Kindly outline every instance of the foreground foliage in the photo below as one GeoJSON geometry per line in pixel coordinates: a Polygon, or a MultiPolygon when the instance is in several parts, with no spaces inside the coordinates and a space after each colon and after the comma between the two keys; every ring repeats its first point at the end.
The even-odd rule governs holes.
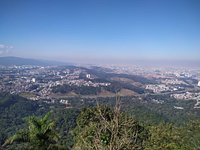
{"type": "MultiPolygon", "coordinates": [[[[105,150],[107,149],[114,150],[118,149],[123,150],[180,150],[196,150],[200,149],[200,121],[197,119],[184,116],[185,117],[180,118],[180,116],[186,114],[190,116],[195,115],[187,112],[187,110],[183,111],[171,109],[160,104],[156,104],[157,108],[160,112],[171,113],[171,119],[164,117],[156,112],[152,115],[152,110],[155,109],[155,104],[148,103],[148,108],[152,107],[151,111],[142,105],[137,104],[136,101],[130,100],[130,107],[122,111],[121,112],[118,104],[114,109],[113,104],[109,107],[104,105],[99,105],[92,107],[88,106],[83,109],[77,109],[73,108],[64,109],[64,107],[59,105],[48,105],[44,103],[29,101],[21,97],[12,95],[0,95],[0,149],[11,150],[24,150],[31,149],[35,150],[52,149],[72,149],[76,150],[81,149],[96,149],[105,150]],[[51,116],[49,113],[43,117],[38,117],[45,114],[49,111],[51,111],[51,116]],[[33,116],[26,119],[26,125],[23,118],[29,116],[33,116]],[[179,122],[181,118],[184,122],[179,122]],[[179,120],[177,124],[173,122],[179,120]],[[134,115],[136,119],[132,119],[134,115]],[[188,117],[188,121],[184,119],[188,117]],[[177,113],[181,115],[176,116],[177,113]],[[167,120],[174,120],[171,122],[167,120]]],[[[192,111],[198,116],[200,112],[197,109],[192,111]]],[[[186,102],[185,106],[191,103],[186,102]]],[[[171,105],[171,101],[167,104],[171,105]]]]}
{"type": "Polygon", "coordinates": [[[158,125],[151,126],[149,127],[149,131],[151,135],[149,139],[145,145],[145,150],[199,150],[200,148],[200,121],[194,121],[190,122],[184,126],[180,126],[178,127],[172,124],[161,123],[158,125]]]}
{"type": "Polygon", "coordinates": [[[117,150],[125,149],[127,150],[132,149],[139,150],[144,149],[144,141],[148,139],[148,134],[147,130],[131,117],[124,113],[120,112],[120,107],[118,106],[113,109],[109,108],[105,106],[99,107],[101,106],[98,106],[94,108],[87,108],[82,111],[77,119],[77,126],[74,131],[75,135],[75,143],[73,149],[76,150],[96,150],[102,149],[117,150]]]}
{"type": "Polygon", "coordinates": [[[55,123],[49,119],[50,115],[50,113],[47,113],[44,117],[40,118],[38,118],[34,116],[29,117],[27,121],[28,126],[24,129],[22,129],[12,136],[6,140],[3,146],[4,147],[15,142],[19,142],[25,143],[25,149],[35,150],[36,149],[45,150],[58,149],[58,145],[56,145],[57,141],[58,141],[59,137],[55,130],[54,131],[55,123]]]}

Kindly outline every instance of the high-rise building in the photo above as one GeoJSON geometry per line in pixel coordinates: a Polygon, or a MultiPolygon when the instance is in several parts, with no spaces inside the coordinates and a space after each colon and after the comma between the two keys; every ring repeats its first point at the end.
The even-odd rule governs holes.
{"type": "Polygon", "coordinates": [[[91,75],[90,74],[86,74],[86,78],[90,79],[91,77],[91,75]]]}
{"type": "Polygon", "coordinates": [[[35,80],[37,79],[33,78],[30,80],[34,83],[37,81],[35,80]]]}
{"type": "Polygon", "coordinates": [[[198,86],[200,86],[200,80],[198,83],[198,86]]]}

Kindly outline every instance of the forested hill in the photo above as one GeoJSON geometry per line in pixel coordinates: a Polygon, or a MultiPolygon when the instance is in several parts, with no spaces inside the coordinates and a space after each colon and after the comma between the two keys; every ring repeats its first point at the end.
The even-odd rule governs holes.
{"type": "Polygon", "coordinates": [[[40,107],[40,105],[39,104],[16,95],[9,95],[5,93],[1,93],[0,96],[0,139],[1,145],[7,136],[12,134],[23,126],[24,122],[24,118],[31,115],[41,115],[47,112],[47,110],[45,110],[45,107],[40,107]]]}
{"type": "MultiPolygon", "coordinates": [[[[67,108],[63,105],[59,103],[48,104],[43,101],[31,101],[16,95],[1,93],[0,98],[0,143],[3,149],[15,150],[16,149],[29,149],[33,146],[40,150],[42,144],[45,149],[96,149],[94,143],[97,142],[98,147],[115,149],[115,148],[120,147],[120,141],[124,141],[124,138],[129,138],[126,140],[130,143],[121,143],[126,149],[147,150],[172,149],[187,150],[195,150],[199,148],[200,128],[200,121],[198,118],[198,113],[189,109],[186,112],[177,110],[170,109],[173,102],[171,101],[165,105],[150,103],[146,104],[145,101],[134,100],[127,97],[126,99],[122,98],[120,103],[121,109],[119,109],[119,105],[114,106],[116,102],[112,99],[101,99],[100,105],[92,104],[90,100],[83,100],[84,103],[77,104],[77,100],[72,108],[67,108]],[[54,133],[59,136],[54,137],[52,141],[48,141],[48,137],[54,133]],[[26,137],[25,139],[18,140],[21,136],[26,137]],[[52,134],[47,134],[48,132],[52,132],[52,134]],[[136,132],[138,136],[134,136],[136,132]],[[117,141],[118,138],[122,140],[117,141]],[[126,131],[132,131],[129,133],[126,131]],[[122,135],[119,138],[118,135],[122,135]],[[36,139],[32,137],[37,137],[36,139]]],[[[190,105],[188,102],[185,106],[190,105]]]]}
{"type": "MultiPolygon", "coordinates": [[[[7,93],[0,93],[0,146],[4,143],[7,138],[12,135],[20,129],[26,126],[25,121],[31,116],[41,116],[45,115],[49,111],[53,112],[52,117],[57,123],[57,129],[62,137],[66,140],[69,145],[72,145],[72,138],[68,133],[70,129],[75,127],[75,120],[79,112],[79,110],[75,109],[72,110],[64,109],[64,106],[53,106],[50,104],[45,103],[41,101],[31,101],[17,95],[11,95],[7,93]]],[[[22,149],[24,148],[19,145],[14,145],[16,144],[9,146],[5,149],[22,149]]],[[[1,150],[1,146],[0,147],[1,150]]]]}

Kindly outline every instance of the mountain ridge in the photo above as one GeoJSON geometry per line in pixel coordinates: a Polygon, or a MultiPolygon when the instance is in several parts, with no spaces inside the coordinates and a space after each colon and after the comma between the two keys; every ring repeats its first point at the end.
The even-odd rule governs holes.
{"type": "Polygon", "coordinates": [[[26,58],[11,56],[7,56],[5,57],[0,57],[0,65],[6,66],[19,65],[19,66],[22,65],[28,65],[43,66],[47,66],[51,65],[49,66],[56,65],[69,65],[72,63],[59,62],[59,61],[43,60],[30,58],[26,58]]]}

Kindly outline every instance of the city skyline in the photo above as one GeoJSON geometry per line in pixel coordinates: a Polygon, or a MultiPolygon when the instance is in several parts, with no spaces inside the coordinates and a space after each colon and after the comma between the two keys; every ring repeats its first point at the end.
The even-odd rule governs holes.
{"type": "Polygon", "coordinates": [[[129,63],[137,61],[160,61],[165,60],[166,62],[175,61],[200,61],[200,2],[197,0],[171,0],[167,1],[161,0],[124,1],[116,0],[108,0],[94,1],[90,0],[82,1],[74,0],[76,1],[35,1],[31,0],[27,1],[23,0],[17,1],[2,0],[0,3],[0,56],[13,56],[42,59],[55,60],[69,62],[92,63],[129,63]]]}

